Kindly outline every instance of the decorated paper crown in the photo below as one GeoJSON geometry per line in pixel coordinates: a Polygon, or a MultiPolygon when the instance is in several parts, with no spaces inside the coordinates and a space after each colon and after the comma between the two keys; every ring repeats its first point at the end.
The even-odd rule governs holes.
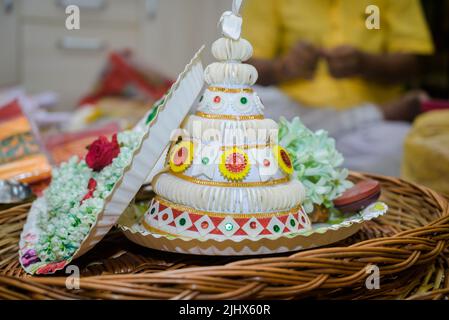
{"type": "MultiPolygon", "coordinates": [[[[233,0],[233,10],[225,12],[219,20],[223,37],[213,43],[211,52],[218,61],[208,66],[204,73],[204,80],[208,85],[199,101],[197,112],[184,120],[181,128],[183,133],[173,141],[166,162],[168,166],[153,179],[152,186],[156,196],[152,199],[146,212],[137,215],[133,210],[120,223],[125,234],[132,241],[147,247],[174,252],[211,255],[231,255],[264,254],[302,249],[328,243],[349,235],[363,219],[348,221],[330,230],[324,228],[314,233],[308,216],[302,207],[306,190],[300,181],[292,177],[294,164],[286,150],[277,144],[279,140],[269,135],[249,135],[250,131],[279,131],[278,125],[274,120],[264,118],[264,108],[252,86],[256,83],[258,75],[254,67],[245,63],[253,55],[253,48],[247,40],[241,38],[242,19],[239,14],[242,0],[233,0]]],[[[378,213],[369,208],[366,213],[369,219],[378,213]]]]}
{"type": "Polygon", "coordinates": [[[234,1],[233,11],[224,13],[220,21],[223,36],[212,44],[212,54],[217,60],[205,69],[204,78],[207,85],[198,107],[197,113],[187,118],[182,127],[184,134],[172,144],[167,161],[170,166],[153,180],[152,185],[156,195],[142,221],[142,226],[151,232],[195,239],[236,240],[248,239],[257,240],[269,237],[277,237],[310,228],[310,221],[300,206],[305,197],[305,189],[299,180],[291,179],[293,164],[286,150],[279,146],[271,133],[277,135],[278,127],[274,120],[264,119],[262,103],[252,88],[258,77],[256,68],[244,62],[251,58],[253,51],[251,44],[240,37],[242,21],[238,13],[242,1],[234,1]],[[196,126],[202,127],[194,133],[196,126]]]}

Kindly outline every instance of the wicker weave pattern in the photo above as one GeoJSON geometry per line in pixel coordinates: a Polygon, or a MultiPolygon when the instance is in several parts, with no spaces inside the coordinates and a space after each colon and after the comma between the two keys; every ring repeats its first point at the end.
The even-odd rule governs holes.
{"type": "Polygon", "coordinates": [[[144,298],[167,299],[232,299],[255,298],[287,299],[307,297],[345,299],[405,299],[442,299],[449,295],[449,210],[448,202],[441,196],[429,189],[393,178],[358,174],[352,173],[352,179],[357,180],[372,177],[382,182],[383,191],[382,200],[388,203],[390,210],[386,216],[366,224],[358,234],[334,246],[291,254],[248,259],[223,257],[196,257],[159,252],[139,247],[129,242],[117,231],[113,231],[90,252],[74,262],[80,267],[82,275],[80,290],[73,291],[65,288],[66,276],[31,277],[24,274],[17,260],[18,238],[30,205],[25,205],[0,212],[0,298],[13,299],[69,299],[73,298],[102,299],[139,299],[144,298]],[[367,275],[365,267],[370,264],[376,264],[381,270],[380,290],[367,290],[364,285],[367,275]]]}

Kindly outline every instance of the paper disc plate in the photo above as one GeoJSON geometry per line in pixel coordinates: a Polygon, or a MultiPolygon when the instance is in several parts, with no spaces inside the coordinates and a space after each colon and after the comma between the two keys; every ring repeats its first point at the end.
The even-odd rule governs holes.
{"type": "Polygon", "coordinates": [[[148,248],[178,253],[199,255],[224,256],[259,255],[281,253],[293,251],[298,251],[323,246],[337,242],[346,238],[356,233],[361,227],[364,222],[377,218],[383,215],[387,212],[388,208],[386,204],[381,202],[376,202],[365,209],[361,212],[346,219],[340,223],[331,225],[325,224],[315,224],[311,230],[299,233],[294,233],[290,235],[256,240],[246,239],[238,242],[231,240],[219,241],[215,240],[193,239],[168,236],[149,232],[138,223],[134,221],[123,219],[120,226],[126,237],[133,242],[148,248]]]}

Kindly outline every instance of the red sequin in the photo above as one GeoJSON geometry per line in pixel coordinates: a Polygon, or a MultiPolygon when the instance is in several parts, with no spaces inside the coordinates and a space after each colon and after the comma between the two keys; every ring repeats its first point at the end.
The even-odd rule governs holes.
{"type": "Polygon", "coordinates": [[[266,167],[269,167],[271,163],[268,159],[266,159],[263,161],[263,165],[266,167]]]}
{"type": "Polygon", "coordinates": [[[280,153],[282,159],[285,164],[289,169],[290,167],[291,169],[292,165],[290,158],[287,153],[283,150],[281,150],[280,153]]]}
{"type": "Polygon", "coordinates": [[[203,221],[201,224],[201,228],[203,229],[207,229],[209,227],[209,223],[207,221],[203,221]]]}
{"type": "Polygon", "coordinates": [[[221,98],[218,96],[217,95],[214,99],[215,104],[216,103],[220,103],[221,102],[221,98]]]}
{"type": "Polygon", "coordinates": [[[226,160],[226,165],[225,165],[227,169],[228,170],[233,173],[237,173],[241,172],[245,169],[247,165],[245,157],[242,154],[238,153],[231,153],[226,160]]]}
{"type": "Polygon", "coordinates": [[[187,148],[183,147],[179,149],[174,156],[173,161],[173,163],[177,166],[184,164],[187,158],[188,152],[187,148]]]}
{"type": "Polygon", "coordinates": [[[253,222],[250,222],[250,228],[252,229],[256,229],[257,225],[255,221],[251,221],[253,222]]]}

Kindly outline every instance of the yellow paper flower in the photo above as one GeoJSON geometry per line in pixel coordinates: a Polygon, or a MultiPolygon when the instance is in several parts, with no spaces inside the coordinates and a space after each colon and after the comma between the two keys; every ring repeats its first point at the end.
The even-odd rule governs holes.
{"type": "Polygon", "coordinates": [[[290,175],[294,172],[293,164],[289,155],[287,151],[282,147],[278,145],[275,145],[272,150],[275,158],[278,164],[282,171],[289,175],[290,175]]]}
{"type": "Polygon", "coordinates": [[[232,148],[223,152],[219,166],[219,169],[222,175],[227,179],[233,181],[242,181],[248,174],[250,170],[250,165],[248,155],[242,150],[238,148],[232,148]]]}
{"type": "Polygon", "coordinates": [[[194,151],[194,147],[193,142],[189,141],[184,141],[174,146],[170,154],[169,165],[172,172],[178,173],[182,172],[186,170],[191,166],[193,159],[194,151]]]}

